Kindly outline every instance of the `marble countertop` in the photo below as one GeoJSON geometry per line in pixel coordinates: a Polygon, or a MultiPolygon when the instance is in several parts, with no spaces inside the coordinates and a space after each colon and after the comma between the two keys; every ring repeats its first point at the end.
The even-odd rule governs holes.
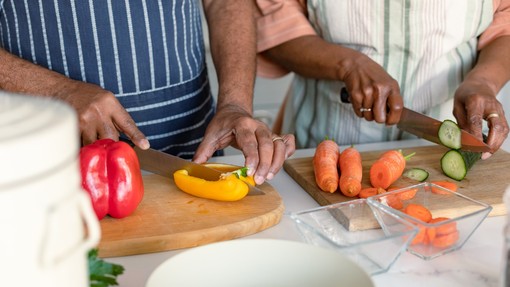
{"type": "MultiPolygon", "coordinates": [[[[461,249],[428,261],[423,260],[407,252],[403,253],[388,272],[371,277],[376,287],[390,286],[394,287],[423,286],[460,286],[464,287],[473,286],[500,286],[500,278],[503,271],[504,249],[504,241],[503,230],[506,220],[505,216],[487,217],[461,249]]],[[[105,260],[125,266],[125,272],[118,279],[120,287],[143,287],[153,270],[170,257],[186,250],[187,249],[139,255],[111,258],[105,260]]],[[[269,182],[281,195],[287,212],[300,211],[319,206],[283,169],[269,182]]],[[[280,223],[259,233],[236,240],[241,240],[249,238],[267,238],[302,241],[300,236],[292,221],[284,215],[280,223]]],[[[356,146],[361,151],[378,150],[385,149],[429,145],[429,142],[422,140],[411,140],[379,144],[366,144],[356,146]]],[[[216,158],[212,161],[242,165],[245,158],[239,155],[216,158]]],[[[301,157],[313,155],[313,149],[297,150],[293,157],[301,157]]],[[[503,149],[510,152],[510,140],[506,140],[503,149]]]]}

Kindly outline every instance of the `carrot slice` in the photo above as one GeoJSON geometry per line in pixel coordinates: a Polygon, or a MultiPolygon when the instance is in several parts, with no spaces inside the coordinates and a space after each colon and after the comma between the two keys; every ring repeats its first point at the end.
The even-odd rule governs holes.
{"type": "Polygon", "coordinates": [[[404,207],[404,205],[400,197],[399,196],[390,194],[385,197],[388,205],[389,206],[395,209],[400,210],[404,207]]]}
{"type": "Polygon", "coordinates": [[[319,188],[323,191],[332,193],[336,191],[338,187],[339,175],[337,165],[338,160],[339,156],[339,148],[337,144],[332,140],[326,139],[321,142],[316,148],[313,160],[314,173],[316,182],[319,188]]]}
{"type": "Polygon", "coordinates": [[[358,197],[363,198],[368,198],[368,197],[383,193],[387,192],[384,189],[380,188],[370,187],[366,187],[368,188],[362,188],[358,194],[358,197]]]}
{"type": "Polygon", "coordinates": [[[415,204],[411,203],[412,204],[409,204],[405,207],[404,212],[409,215],[424,222],[428,222],[432,219],[432,215],[430,211],[425,207],[419,204],[415,204]]]}
{"type": "Polygon", "coordinates": [[[456,231],[454,232],[442,235],[436,235],[434,239],[432,241],[432,245],[439,248],[444,248],[449,247],[453,245],[458,241],[459,237],[459,233],[460,232],[456,231]]]}
{"type": "MultiPolygon", "coordinates": [[[[434,184],[440,186],[449,190],[453,192],[456,192],[458,189],[458,187],[456,183],[447,181],[432,181],[430,182],[434,184]]],[[[432,186],[431,191],[436,194],[442,194],[449,195],[450,193],[436,187],[432,186]]]]}
{"type": "Polygon", "coordinates": [[[338,185],[340,190],[345,196],[352,197],[357,196],[361,190],[362,170],[362,165],[361,156],[358,150],[353,147],[349,147],[340,153],[338,163],[340,170],[340,177],[338,185]]]}
{"type": "Polygon", "coordinates": [[[424,241],[426,237],[427,233],[426,232],[427,230],[425,226],[420,225],[418,226],[419,230],[418,232],[411,242],[411,245],[415,245],[419,244],[424,243],[424,241]]]}
{"type": "MultiPolygon", "coordinates": [[[[456,222],[453,222],[452,220],[452,222],[435,227],[430,227],[435,229],[436,234],[441,235],[443,235],[455,232],[456,230],[457,232],[457,226],[456,222]]],[[[429,221],[430,224],[436,223],[448,220],[451,218],[443,217],[436,217],[438,218],[434,218],[429,221]]]]}
{"type": "MultiPolygon", "coordinates": [[[[415,197],[416,193],[418,192],[418,188],[412,188],[398,193],[398,197],[402,200],[409,200],[415,197]]],[[[391,187],[387,190],[389,191],[398,190],[396,189],[401,189],[401,187],[391,187]]]]}

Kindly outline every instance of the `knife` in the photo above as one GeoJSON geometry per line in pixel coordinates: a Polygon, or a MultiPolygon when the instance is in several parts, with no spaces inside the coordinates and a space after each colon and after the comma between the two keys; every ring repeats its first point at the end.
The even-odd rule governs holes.
{"type": "MultiPolygon", "coordinates": [[[[397,127],[402,130],[410,133],[424,139],[440,145],[443,145],[439,139],[438,132],[439,132],[439,128],[442,122],[433,118],[404,107],[399,121],[397,127]]],[[[476,152],[490,152],[491,148],[486,144],[473,135],[461,129],[461,150],[476,152]]],[[[341,101],[345,103],[350,103],[348,92],[345,88],[342,88],[341,93],[341,101]]]]}
{"type": "MultiPolygon", "coordinates": [[[[211,181],[217,181],[222,173],[223,172],[193,162],[188,160],[153,149],[143,150],[135,146],[134,149],[138,157],[142,169],[168,178],[172,178],[175,171],[183,169],[187,170],[190,175],[211,181]]],[[[248,184],[249,190],[248,195],[264,195],[265,193],[257,187],[248,184]]]]}

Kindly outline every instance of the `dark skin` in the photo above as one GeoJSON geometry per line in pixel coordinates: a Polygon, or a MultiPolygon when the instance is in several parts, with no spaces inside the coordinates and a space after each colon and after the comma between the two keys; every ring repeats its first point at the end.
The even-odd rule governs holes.
{"type": "MultiPolygon", "coordinates": [[[[381,66],[362,53],[336,44],[330,43],[315,35],[296,38],[263,52],[264,56],[286,68],[305,77],[332,80],[339,80],[344,82],[349,93],[354,112],[359,117],[382,124],[391,125],[398,123],[402,112],[403,104],[398,82],[389,75],[381,66]],[[360,112],[361,107],[371,108],[373,112],[360,112]]],[[[496,95],[510,79],[510,36],[503,36],[493,41],[481,50],[476,64],[455,92],[453,113],[460,127],[465,130],[482,139],[482,122],[489,114],[495,113],[500,116],[488,119],[489,132],[487,142],[493,152],[483,154],[481,158],[485,159],[500,148],[508,135],[509,129],[501,103],[496,99],[496,95]]]]}
{"type": "MultiPolygon", "coordinates": [[[[282,135],[283,140],[271,140],[277,136],[263,123],[252,117],[252,105],[256,63],[255,26],[253,15],[254,3],[250,0],[204,0],[204,11],[209,25],[211,49],[213,58],[218,76],[219,86],[217,112],[207,129],[202,142],[198,148],[193,160],[198,163],[205,163],[215,151],[231,145],[241,150],[245,157],[245,163],[257,184],[261,184],[267,179],[271,179],[281,168],[285,159],[295,152],[295,144],[293,135],[282,135]]],[[[98,139],[107,138],[118,140],[121,133],[129,137],[134,144],[143,149],[148,149],[150,145],[145,135],[139,130],[131,117],[112,93],[94,84],[77,81],[22,59],[0,48],[0,88],[7,91],[51,97],[62,100],[70,104],[78,113],[81,137],[83,146],[98,139]]]]}

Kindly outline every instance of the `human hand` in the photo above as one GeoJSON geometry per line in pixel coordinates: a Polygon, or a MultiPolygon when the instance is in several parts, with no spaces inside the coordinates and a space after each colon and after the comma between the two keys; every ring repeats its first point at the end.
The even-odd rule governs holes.
{"type": "Polygon", "coordinates": [[[294,136],[290,134],[279,136],[272,133],[270,128],[262,122],[255,119],[248,113],[242,109],[235,106],[229,105],[219,109],[209,125],[203,140],[196,151],[193,161],[200,163],[206,162],[213,154],[217,150],[222,149],[230,145],[241,150],[245,157],[245,164],[249,169],[249,175],[253,175],[256,183],[261,185],[266,179],[270,180],[281,168],[285,160],[295,152],[295,140],[294,136]]]}
{"type": "Polygon", "coordinates": [[[86,145],[91,143],[98,139],[110,138],[118,142],[120,133],[124,133],[134,144],[142,149],[148,149],[150,145],[144,134],[137,128],[135,122],[112,93],[96,85],[79,81],[70,80],[62,84],[56,91],[55,97],[65,101],[71,105],[77,111],[79,119],[79,125],[81,136],[82,144],[86,145]]]}
{"type": "Polygon", "coordinates": [[[346,58],[347,60],[342,61],[340,71],[340,78],[345,84],[349,94],[353,109],[358,117],[363,117],[368,121],[374,120],[378,123],[384,123],[387,125],[392,125],[398,123],[403,107],[403,101],[400,92],[398,82],[391,77],[381,66],[366,56],[356,51],[353,51],[354,55],[346,58]]]}
{"type": "Polygon", "coordinates": [[[507,137],[509,132],[509,126],[501,103],[497,100],[495,92],[484,82],[472,80],[465,80],[455,92],[453,112],[459,126],[468,132],[483,140],[482,129],[482,120],[486,120],[489,130],[486,142],[493,152],[483,153],[481,159],[486,159],[499,149],[507,137]]]}

